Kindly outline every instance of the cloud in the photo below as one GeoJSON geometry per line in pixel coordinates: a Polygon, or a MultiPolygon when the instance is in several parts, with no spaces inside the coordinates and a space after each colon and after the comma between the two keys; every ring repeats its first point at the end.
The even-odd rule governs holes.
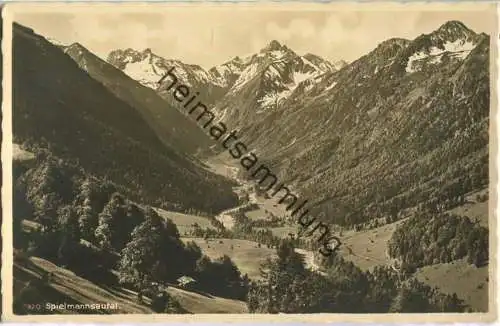
{"type": "Polygon", "coordinates": [[[184,9],[172,10],[166,9],[148,12],[99,11],[69,12],[51,13],[24,13],[15,15],[16,20],[34,29],[40,34],[57,39],[65,43],[79,42],[104,59],[111,50],[122,48],[132,48],[140,50],[149,48],[163,57],[177,59],[193,64],[198,64],[206,68],[222,63],[236,56],[242,56],[257,52],[272,40],[276,39],[300,54],[313,53],[331,60],[354,60],[372,50],[382,41],[392,37],[401,37],[412,39],[420,34],[432,31],[448,20],[459,19],[476,31],[489,31],[494,21],[493,14],[487,15],[485,11],[374,11],[343,11],[246,10],[214,8],[210,9],[188,6],[184,9]]]}
{"type": "Polygon", "coordinates": [[[304,19],[292,19],[286,27],[281,27],[275,22],[271,22],[266,25],[266,31],[269,39],[277,39],[285,41],[288,41],[294,38],[314,38],[316,33],[316,29],[314,25],[310,20],[304,19]]]}

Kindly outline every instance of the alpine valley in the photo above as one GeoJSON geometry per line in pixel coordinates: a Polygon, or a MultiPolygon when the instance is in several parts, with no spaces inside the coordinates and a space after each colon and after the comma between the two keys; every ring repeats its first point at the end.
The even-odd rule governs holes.
{"type": "Polygon", "coordinates": [[[79,43],[61,44],[15,22],[13,41],[14,235],[15,308],[19,314],[32,314],[24,306],[30,301],[90,303],[120,301],[120,313],[293,313],[488,312],[489,222],[488,218],[490,93],[490,36],[472,31],[460,21],[447,21],[432,32],[412,39],[390,38],[353,62],[331,62],[313,53],[300,54],[275,39],[255,54],[234,58],[210,69],[155,54],[152,49],[116,49],[101,59],[79,43]],[[324,257],[317,252],[314,237],[299,236],[299,224],[288,216],[284,206],[269,197],[235,160],[200,128],[169,92],[170,80],[161,78],[173,67],[179,83],[199,92],[199,99],[265,162],[281,182],[308,201],[307,210],[337,234],[343,244],[332,256],[324,257]],[[86,257],[90,264],[74,257],[86,257]]]}

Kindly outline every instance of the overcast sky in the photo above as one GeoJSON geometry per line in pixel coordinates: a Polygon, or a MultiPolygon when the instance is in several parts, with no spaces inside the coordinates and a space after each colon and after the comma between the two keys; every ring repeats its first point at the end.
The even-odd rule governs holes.
{"type": "MultiPolygon", "coordinates": [[[[14,14],[14,20],[33,29],[43,36],[54,38],[64,43],[79,42],[104,60],[111,50],[122,48],[133,48],[139,50],[151,48],[154,53],[166,58],[179,59],[186,63],[198,64],[206,68],[222,63],[237,55],[242,56],[256,52],[274,39],[286,45],[299,54],[313,53],[333,61],[343,59],[351,62],[376,47],[378,43],[392,37],[400,37],[412,39],[421,34],[431,32],[448,20],[459,20],[475,31],[491,34],[494,21],[494,10],[489,14],[484,11],[386,11],[341,11],[324,10],[320,11],[274,10],[241,10],[235,7],[230,10],[223,8],[203,9],[185,8],[173,10],[163,7],[153,8],[149,12],[131,13],[120,13],[119,10],[93,12],[72,10],[68,7],[65,12],[23,13],[19,12],[14,14]]],[[[482,6],[478,3],[476,9],[482,6]]]]}

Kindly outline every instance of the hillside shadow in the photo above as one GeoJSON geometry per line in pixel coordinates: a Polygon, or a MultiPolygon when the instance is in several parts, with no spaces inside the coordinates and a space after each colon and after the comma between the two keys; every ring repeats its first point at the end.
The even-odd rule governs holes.
{"type": "MultiPolygon", "coordinates": [[[[34,275],[33,271],[27,270],[15,265],[13,273],[14,281],[13,313],[17,315],[38,315],[61,314],[69,313],[67,310],[56,309],[51,305],[57,305],[61,304],[70,305],[84,304],[44,282],[40,277],[34,275]]],[[[79,314],[111,314],[107,311],[84,308],[82,309],[69,311],[79,314]]],[[[54,283],[60,286],[62,284],[54,283]]],[[[70,290],[77,292],[73,289],[70,290]]]]}

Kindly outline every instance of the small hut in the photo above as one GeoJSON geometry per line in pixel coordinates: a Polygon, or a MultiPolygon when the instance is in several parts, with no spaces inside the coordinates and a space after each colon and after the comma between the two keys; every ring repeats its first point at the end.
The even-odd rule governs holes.
{"type": "Polygon", "coordinates": [[[186,289],[191,289],[195,286],[196,282],[196,280],[191,277],[187,276],[182,276],[176,280],[179,287],[186,289]]]}

